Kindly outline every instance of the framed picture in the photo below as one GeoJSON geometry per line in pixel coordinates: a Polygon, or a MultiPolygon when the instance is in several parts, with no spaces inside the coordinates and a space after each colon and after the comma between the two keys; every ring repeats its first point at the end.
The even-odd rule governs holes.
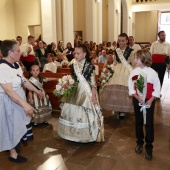
{"type": "Polygon", "coordinates": [[[74,39],[78,39],[76,40],[81,41],[83,40],[82,34],[83,36],[82,31],[74,31],[74,39]]]}

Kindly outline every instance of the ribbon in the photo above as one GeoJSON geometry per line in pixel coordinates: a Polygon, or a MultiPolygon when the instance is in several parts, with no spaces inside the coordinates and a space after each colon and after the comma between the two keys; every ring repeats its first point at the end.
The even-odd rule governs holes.
{"type": "Polygon", "coordinates": [[[121,50],[119,49],[121,48],[117,48],[116,51],[119,58],[122,64],[128,69],[129,73],[131,73],[133,69],[132,67],[128,62],[123,55],[121,50]]]}
{"type": "Polygon", "coordinates": [[[144,124],[146,124],[146,112],[147,114],[146,109],[149,108],[150,108],[150,106],[146,104],[143,104],[139,103],[139,107],[140,105],[141,107],[140,111],[142,112],[143,110],[143,114],[144,124]]]}

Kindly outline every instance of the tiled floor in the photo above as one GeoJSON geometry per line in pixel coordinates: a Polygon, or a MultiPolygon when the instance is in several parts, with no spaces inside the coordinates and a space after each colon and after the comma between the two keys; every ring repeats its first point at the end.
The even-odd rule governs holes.
{"type": "Polygon", "coordinates": [[[141,155],[137,155],[134,151],[136,145],[135,141],[134,118],[134,114],[129,114],[125,120],[117,120],[116,115],[112,115],[111,112],[104,111],[105,121],[105,142],[101,143],[93,143],[83,144],[67,141],[60,138],[57,134],[57,130],[58,114],[53,114],[53,118],[50,122],[49,121],[50,125],[40,125],[33,129],[34,133],[34,140],[30,142],[27,147],[22,146],[21,154],[28,158],[28,162],[23,164],[18,164],[12,163],[8,161],[8,153],[4,152],[0,153],[0,170],[56,170],[66,170],[64,169],[73,170],[170,170],[170,81],[166,73],[162,93],[162,99],[157,101],[155,113],[155,140],[154,145],[153,160],[149,161],[144,159],[144,151],[141,155]],[[46,147],[56,149],[55,151],[45,154],[43,152],[46,147]]]}

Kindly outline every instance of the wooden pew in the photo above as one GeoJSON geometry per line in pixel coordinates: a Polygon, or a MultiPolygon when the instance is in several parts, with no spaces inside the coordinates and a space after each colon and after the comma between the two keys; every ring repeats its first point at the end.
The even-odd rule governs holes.
{"type": "MultiPolygon", "coordinates": [[[[52,81],[44,82],[43,84],[43,88],[46,93],[48,94],[52,107],[53,110],[60,110],[59,106],[59,102],[58,98],[53,95],[53,92],[56,87],[56,86],[58,82],[58,80],[54,80],[52,81]]],[[[40,76],[48,78],[57,78],[57,79],[61,78],[65,75],[68,75],[64,73],[42,73],[41,71],[40,76]]],[[[27,79],[29,75],[29,72],[24,72],[24,75],[27,79]]]]}
{"type": "Polygon", "coordinates": [[[99,68],[99,70],[102,70],[104,65],[104,63],[95,63],[95,66],[96,64],[99,68]]]}
{"type": "MultiPolygon", "coordinates": [[[[58,80],[54,80],[52,81],[44,82],[43,84],[43,88],[46,93],[48,94],[52,107],[53,110],[60,110],[59,106],[59,102],[58,98],[54,96],[53,92],[56,87],[56,86],[58,82],[58,80]]],[[[61,78],[65,75],[69,75],[68,72],[69,72],[68,69],[64,68],[64,70],[68,70],[64,72],[66,73],[49,73],[51,72],[45,73],[41,72],[40,75],[40,76],[48,78],[57,78],[57,79],[61,78]]],[[[29,75],[29,72],[24,72],[24,75],[27,79],[29,75]]],[[[96,75],[95,77],[97,85],[98,85],[98,76],[96,75]]],[[[63,72],[62,69],[61,71],[63,72]]]]}
{"type": "Polygon", "coordinates": [[[57,73],[63,73],[72,74],[70,72],[70,68],[57,68],[57,73]]]}

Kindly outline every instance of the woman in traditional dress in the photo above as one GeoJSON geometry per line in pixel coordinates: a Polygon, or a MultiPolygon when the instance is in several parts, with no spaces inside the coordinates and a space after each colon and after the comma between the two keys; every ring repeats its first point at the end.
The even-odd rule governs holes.
{"type": "Polygon", "coordinates": [[[116,61],[117,63],[114,69],[114,73],[113,76],[109,82],[104,88],[100,96],[100,103],[102,108],[107,110],[111,110],[114,112],[119,112],[119,118],[124,118],[126,112],[130,112],[133,111],[132,102],[133,101],[129,98],[128,91],[128,79],[131,71],[133,70],[131,65],[133,65],[133,49],[131,49],[128,45],[128,38],[127,34],[123,33],[118,36],[118,40],[119,48],[116,49],[115,52],[116,61]]]}
{"type": "Polygon", "coordinates": [[[95,69],[90,60],[90,55],[86,46],[84,45],[80,45],[75,48],[75,62],[70,66],[72,77],[78,82],[78,86],[74,96],[67,98],[62,98],[61,101],[63,105],[60,118],[59,119],[59,123],[58,132],[59,136],[65,139],[72,141],[85,143],[90,142],[100,142],[104,140],[103,121],[102,113],[101,112],[96,89],[95,74],[95,69]]]}
{"type": "Polygon", "coordinates": [[[21,139],[27,131],[26,125],[30,122],[31,116],[33,115],[34,111],[33,107],[26,102],[25,93],[23,89],[22,85],[30,90],[34,91],[38,94],[40,98],[43,98],[43,94],[32,85],[28,80],[23,77],[23,73],[21,67],[15,62],[18,62],[20,58],[20,51],[19,46],[17,41],[11,40],[3,40],[1,47],[1,51],[4,58],[0,62],[0,152],[7,150],[10,150],[10,155],[9,160],[13,162],[20,163],[28,161],[25,157],[18,155],[15,147],[17,146],[21,139]]]}

